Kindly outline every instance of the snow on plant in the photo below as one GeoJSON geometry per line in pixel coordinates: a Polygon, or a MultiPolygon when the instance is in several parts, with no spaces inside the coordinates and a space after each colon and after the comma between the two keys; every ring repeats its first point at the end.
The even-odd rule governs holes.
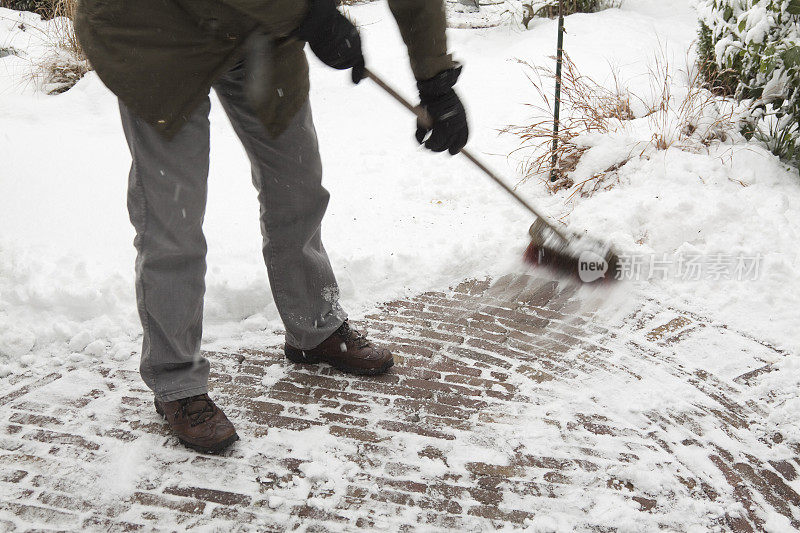
{"type": "Polygon", "coordinates": [[[772,152],[795,164],[800,161],[800,134],[797,123],[800,118],[800,20],[800,0],[697,0],[700,21],[701,61],[712,66],[705,71],[713,75],[719,73],[724,77],[731,78],[727,83],[739,99],[747,104],[749,111],[744,130],[745,134],[764,142],[772,152]]]}
{"type": "Polygon", "coordinates": [[[77,6],[77,0],[49,0],[54,19],[50,23],[48,34],[52,50],[43,60],[40,67],[45,73],[46,81],[50,85],[49,94],[56,94],[66,91],[81,79],[90,69],[74,29],[73,21],[77,6]]]}
{"type": "Polygon", "coordinates": [[[77,6],[77,0],[40,0],[36,7],[46,13],[48,20],[43,20],[38,16],[31,13],[21,12],[15,17],[4,17],[4,21],[15,23],[11,39],[20,43],[19,49],[24,50],[24,55],[16,52],[15,48],[4,49],[10,51],[3,55],[14,55],[25,59],[26,68],[29,72],[26,78],[39,89],[49,94],[59,94],[69,89],[83,77],[91,68],[83,52],[75,32],[72,20],[77,6]]]}
{"type": "Polygon", "coordinates": [[[617,0],[564,0],[560,3],[559,0],[530,0],[522,3],[528,6],[530,10],[535,16],[542,17],[551,17],[558,16],[559,8],[559,4],[563,5],[564,15],[576,13],[588,13],[595,12],[613,7],[618,7],[621,2],[617,0]]]}
{"type": "MultiPolygon", "coordinates": [[[[523,14],[521,20],[523,26],[527,27],[529,22],[535,18],[540,17],[548,17],[550,18],[559,16],[560,2],[557,0],[529,0],[521,2],[523,14]]],[[[576,13],[590,13],[620,6],[620,0],[564,0],[561,4],[564,16],[576,13]]]]}
{"type": "Polygon", "coordinates": [[[562,93],[561,98],[563,114],[557,137],[558,143],[554,146],[553,120],[553,101],[549,93],[550,87],[548,80],[555,80],[555,72],[550,66],[534,66],[524,61],[518,61],[526,68],[528,78],[543,105],[530,105],[541,118],[524,126],[510,126],[503,131],[519,136],[521,144],[517,151],[531,152],[522,161],[521,170],[525,178],[549,176],[552,162],[557,161],[554,176],[556,180],[544,180],[553,191],[574,185],[568,174],[573,171],[588,147],[582,145],[579,140],[582,136],[612,131],[614,124],[620,124],[633,117],[629,99],[616,82],[613,90],[607,89],[581,74],[569,56],[565,54],[562,75],[562,93]]]}
{"type": "MultiPolygon", "coordinates": [[[[552,18],[558,16],[558,0],[475,0],[475,5],[480,12],[491,18],[493,24],[506,23],[513,25],[521,25],[526,29],[530,22],[537,18],[552,18]]],[[[610,8],[619,7],[621,0],[564,0],[564,14],[569,15],[575,13],[591,13],[610,8]]],[[[447,0],[451,16],[453,11],[457,12],[462,10],[465,1],[468,5],[472,0],[447,0]]]]}
{"type": "Polygon", "coordinates": [[[703,86],[698,70],[674,71],[664,53],[656,57],[648,74],[649,90],[644,94],[633,94],[616,70],[612,70],[612,83],[610,88],[582,74],[569,56],[565,55],[562,76],[561,114],[557,142],[553,143],[554,104],[551,94],[555,73],[552,67],[535,66],[519,61],[528,71],[528,77],[542,105],[531,105],[537,117],[531,124],[507,127],[504,131],[518,136],[522,143],[512,154],[521,155],[520,168],[524,181],[533,178],[541,179],[552,193],[567,188],[571,193],[570,198],[576,195],[589,196],[598,191],[611,189],[617,182],[617,172],[634,157],[649,157],[650,153],[674,147],[689,151],[701,151],[716,143],[727,142],[737,136],[738,110],[733,102],[718,98],[703,86]]]}

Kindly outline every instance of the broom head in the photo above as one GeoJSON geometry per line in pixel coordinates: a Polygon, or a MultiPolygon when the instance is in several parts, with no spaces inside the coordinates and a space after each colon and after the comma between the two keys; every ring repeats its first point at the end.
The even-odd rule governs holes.
{"type": "Polygon", "coordinates": [[[531,242],[525,251],[524,258],[525,262],[537,267],[544,267],[557,275],[576,279],[584,283],[603,283],[612,282],[620,278],[620,268],[618,256],[609,246],[585,237],[573,235],[569,241],[565,241],[548,227],[543,221],[537,220],[530,229],[531,242]]]}

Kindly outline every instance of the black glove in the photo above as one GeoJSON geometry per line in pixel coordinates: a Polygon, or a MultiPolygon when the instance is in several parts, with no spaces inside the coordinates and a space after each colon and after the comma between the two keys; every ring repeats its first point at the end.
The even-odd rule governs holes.
{"type": "Polygon", "coordinates": [[[435,152],[442,152],[449,149],[450,154],[455,155],[466,145],[469,133],[465,109],[453,88],[461,72],[461,65],[452,69],[446,70],[431,78],[417,83],[420,95],[421,107],[426,110],[433,122],[432,128],[427,128],[418,121],[416,139],[420,144],[424,143],[427,148],[435,152]]]}
{"type": "Polygon", "coordinates": [[[330,67],[341,70],[352,68],[352,81],[357,84],[366,77],[365,72],[365,62],[362,52],[360,36],[355,26],[343,15],[336,8],[335,0],[310,0],[308,14],[294,34],[297,38],[308,42],[315,55],[323,62],[330,67]]]}

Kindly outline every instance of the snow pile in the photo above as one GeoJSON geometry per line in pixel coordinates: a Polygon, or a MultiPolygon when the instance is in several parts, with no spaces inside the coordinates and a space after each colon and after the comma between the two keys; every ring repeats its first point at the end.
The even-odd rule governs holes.
{"type": "Polygon", "coordinates": [[[583,140],[588,150],[573,174],[576,186],[560,193],[574,228],[589,228],[597,235],[609,237],[637,270],[629,277],[642,283],[644,293],[656,294],[659,288],[669,303],[708,314],[731,325],[777,343],[790,351],[800,351],[800,340],[792,333],[800,328],[798,281],[800,277],[800,217],[796,216],[800,198],[800,185],[796,170],[782,165],[769,151],[755,143],[735,142],[736,133],[728,132],[728,142],[717,142],[698,151],[687,151],[685,146],[672,146],[665,150],[655,149],[648,137],[649,129],[643,126],[638,132],[604,136],[589,136],[583,140]],[[571,194],[599,173],[600,189],[586,197],[571,194]],[[697,260],[697,273],[681,268],[688,260],[697,260]],[[610,182],[612,187],[606,191],[601,187],[610,182]]]}
{"type": "MultiPolygon", "coordinates": [[[[558,191],[550,211],[554,218],[566,221],[571,230],[610,240],[627,262],[627,279],[633,280],[643,296],[707,315],[793,352],[800,351],[800,339],[793,333],[800,328],[800,291],[798,287],[800,276],[800,217],[796,216],[800,198],[800,184],[796,168],[785,165],[759,142],[746,140],[739,132],[740,118],[748,113],[745,105],[713,96],[699,85],[692,55],[687,55],[691,26],[685,21],[686,40],[683,46],[645,34],[655,23],[639,19],[631,1],[620,9],[567,19],[572,38],[565,46],[580,74],[591,78],[611,94],[623,87],[619,100],[630,105],[631,116],[624,120],[610,119],[605,130],[585,133],[572,140],[581,158],[568,176],[572,186],[558,191]],[[597,54],[580,46],[601,38],[595,26],[625,28],[640,22],[641,36],[631,31],[629,39],[654,43],[638,53],[628,52],[629,63],[623,64],[616,46],[602,52],[608,59],[603,65],[597,54]],[[694,272],[685,266],[694,261],[694,272]]],[[[526,53],[540,43],[532,36],[516,47],[510,57],[525,59],[531,65],[546,65],[548,60],[526,53]]],[[[641,6],[663,17],[674,5],[641,6]]],[[[526,102],[540,106],[533,86],[526,102]]],[[[570,109],[567,101],[563,116],[569,117],[570,109]]],[[[529,180],[524,187],[542,187],[529,180]]],[[[664,27],[677,22],[666,17],[664,27]]]]}
{"type": "Polygon", "coordinates": [[[796,357],[787,357],[770,366],[769,371],[752,380],[751,397],[757,401],[762,402],[770,406],[768,414],[760,424],[760,429],[764,439],[774,442],[783,442],[800,443],[800,398],[797,393],[800,388],[800,360],[796,357]]]}

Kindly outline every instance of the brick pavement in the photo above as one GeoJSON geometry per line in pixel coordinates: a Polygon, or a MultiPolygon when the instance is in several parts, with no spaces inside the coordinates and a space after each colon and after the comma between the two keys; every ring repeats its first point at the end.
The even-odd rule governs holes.
{"type": "Polygon", "coordinates": [[[323,368],[288,365],[277,347],[238,353],[211,353],[213,395],[236,423],[243,440],[224,456],[204,456],[183,449],[168,433],[131,363],[105,362],[88,368],[64,364],[48,374],[12,376],[10,389],[0,392],[0,531],[55,529],[72,531],[199,530],[213,531],[474,530],[535,526],[542,530],[686,530],[755,531],[800,529],[800,446],[761,429],[770,404],[749,399],[742,392],[785,353],[703,318],[645,302],[613,332],[594,321],[602,293],[585,294],[543,279],[512,275],[496,281],[468,281],[452,289],[385,304],[359,322],[398,355],[392,374],[374,378],[354,378],[323,368]],[[698,338],[712,339],[714,348],[752,346],[753,365],[735,377],[687,365],[681,351],[693,350],[698,338]]]}

